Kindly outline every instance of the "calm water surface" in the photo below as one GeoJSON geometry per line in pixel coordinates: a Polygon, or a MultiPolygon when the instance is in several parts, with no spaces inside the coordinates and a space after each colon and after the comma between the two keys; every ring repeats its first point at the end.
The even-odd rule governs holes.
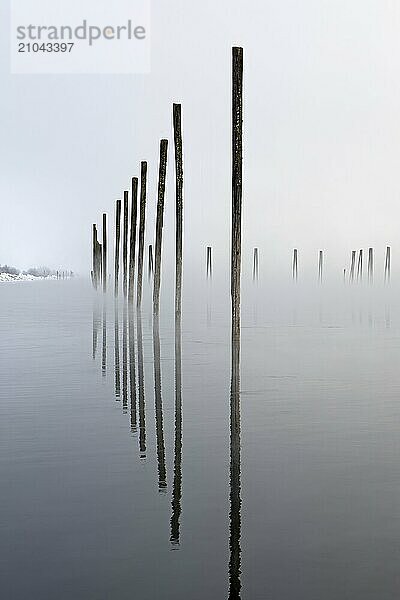
{"type": "Polygon", "coordinates": [[[168,304],[161,313],[159,333],[154,336],[146,297],[141,320],[120,305],[116,312],[113,299],[95,298],[87,283],[76,281],[3,284],[0,291],[0,507],[1,597],[7,600],[86,600],[242,598],[284,600],[395,599],[399,592],[400,404],[400,322],[388,293],[306,290],[272,295],[261,288],[244,299],[239,371],[232,371],[229,323],[229,294],[206,288],[187,293],[182,326],[181,346],[175,346],[174,323],[168,304]]]}

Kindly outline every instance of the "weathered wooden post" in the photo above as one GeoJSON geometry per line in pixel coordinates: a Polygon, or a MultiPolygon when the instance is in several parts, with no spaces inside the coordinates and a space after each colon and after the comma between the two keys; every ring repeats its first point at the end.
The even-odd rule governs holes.
{"type": "Polygon", "coordinates": [[[115,232],[115,254],[114,277],[114,294],[117,298],[119,291],[119,270],[120,248],[120,232],[121,210],[121,200],[118,199],[116,202],[116,213],[115,232]]]}
{"type": "Polygon", "coordinates": [[[388,245],[386,248],[385,263],[385,276],[384,278],[387,283],[390,281],[391,269],[391,249],[388,245]]]}
{"type": "Polygon", "coordinates": [[[131,215],[130,238],[129,270],[129,286],[128,299],[131,304],[133,302],[134,290],[135,263],[136,243],[137,214],[138,177],[132,177],[132,202],[131,215]]]}
{"type": "Polygon", "coordinates": [[[373,280],[373,248],[369,248],[368,251],[368,279],[371,284],[373,280]]]}
{"type": "Polygon", "coordinates": [[[169,140],[163,139],[160,142],[159,176],[158,183],[158,197],[157,206],[156,229],[155,254],[154,286],[153,289],[153,311],[155,317],[159,315],[161,271],[162,245],[163,220],[164,212],[165,183],[166,175],[168,141],[169,140]]]}
{"type": "Polygon", "coordinates": [[[359,251],[357,267],[357,280],[360,281],[362,280],[363,264],[363,251],[361,248],[359,251]]]}
{"type": "Polygon", "coordinates": [[[355,265],[356,259],[356,252],[354,249],[351,253],[351,258],[350,277],[350,281],[353,282],[354,280],[355,265]]]}
{"type": "Polygon", "coordinates": [[[295,249],[293,251],[293,257],[292,272],[292,276],[293,280],[297,281],[298,275],[298,251],[299,250],[295,249]]]}
{"type": "Polygon", "coordinates": [[[129,209],[128,198],[129,192],[125,190],[124,193],[124,200],[123,223],[123,294],[125,298],[127,295],[127,287],[128,265],[128,215],[129,209]]]}
{"type": "Polygon", "coordinates": [[[138,249],[138,266],[137,289],[137,307],[139,310],[141,306],[142,296],[143,272],[144,246],[145,224],[146,202],[147,172],[147,161],[141,161],[141,181],[140,204],[139,238],[138,249]]]}
{"type": "MultiPolygon", "coordinates": [[[[98,282],[97,281],[97,267],[96,263],[97,257],[97,229],[96,224],[92,224],[92,272],[93,276],[92,279],[94,288],[97,289],[98,282]]],[[[57,271],[57,279],[59,279],[59,271],[57,271]]]]}
{"type": "Polygon", "coordinates": [[[258,281],[259,271],[259,259],[258,248],[254,248],[253,253],[253,281],[258,281]]]}
{"type": "Polygon", "coordinates": [[[319,251],[318,270],[318,279],[319,283],[322,283],[323,269],[323,251],[321,250],[319,251]]]}
{"type": "Polygon", "coordinates": [[[138,348],[137,353],[138,359],[138,391],[139,413],[139,447],[140,457],[143,458],[146,456],[146,424],[145,395],[144,390],[145,386],[144,375],[143,346],[142,325],[140,308],[137,312],[137,330],[138,348]]]}
{"type": "Polygon", "coordinates": [[[151,244],[149,245],[148,254],[148,275],[149,281],[150,281],[154,271],[153,254],[153,248],[151,244]]]}
{"type": "Polygon", "coordinates": [[[206,265],[206,275],[207,279],[212,278],[212,249],[209,245],[207,248],[206,265]]]}
{"type": "Polygon", "coordinates": [[[181,104],[173,104],[173,121],[174,135],[175,157],[175,176],[176,198],[176,254],[175,259],[176,263],[175,274],[175,316],[179,318],[181,314],[182,296],[182,259],[183,237],[183,159],[182,138],[181,115],[181,104]]]}
{"type": "Polygon", "coordinates": [[[103,240],[102,247],[103,257],[102,264],[103,284],[103,293],[106,293],[107,289],[107,217],[106,213],[103,213],[103,240]]]}
{"type": "Polygon", "coordinates": [[[243,118],[242,111],[243,69],[243,48],[239,47],[233,47],[232,50],[232,228],[231,251],[231,291],[232,313],[232,339],[239,338],[240,332],[240,307],[241,275],[241,229],[242,207],[242,122],[243,118]]]}
{"type": "Polygon", "coordinates": [[[182,490],[182,381],[181,364],[182,360],[181,353],[181,315],[177,314],[175,322],[175,425],[174,448],[174,471],[172,495],[172,502],[171,500],[172,511],[170,523],[170,540],[172,544],[179,544],[180,536],[180,523],[182,490]]]}

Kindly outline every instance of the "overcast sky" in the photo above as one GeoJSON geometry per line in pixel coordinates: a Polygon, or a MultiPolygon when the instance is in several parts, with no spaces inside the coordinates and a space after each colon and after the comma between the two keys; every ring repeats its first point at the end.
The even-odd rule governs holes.
{"type": "MultiPolygon", "coordinates": [[[[332,265],[343,266],[352,248],[374,246],[381,261],[386,243],[400,250],[400,4],[394,0],[264,0],[240,2],[236,0],[189,2],[185,0],[152,1],[152,71],[150,75],[9,75],[9,13],[3,1],[1,11],[1,178],[0,261],[24,268],[36,264],[68,267],[86,274],[90,267],[90,226],[106,209],[112,216],[114,203],[139,169],[139,160],[148,159],[150,180],[147,243],[153,241],[159,137],[172,137],[172,101],[183,102],[185,169],[185,250],[187,263],[204,259],[204,246],[212,244],[221,263],[229,258],[230,199],[230,107],[231,45],[244,46],[245,97],[244,114],[244,257],[250,256],[252,246],[260,246],[261,260],[272,269],[287,262],[293,247],[298,247],[303,262],[316,263],[317,250],[324,248],[332,265]]],[[[169,182],[166,200],[165,250],[171,258],[174,229],[173,147],[169,149],[169,182]]]]}

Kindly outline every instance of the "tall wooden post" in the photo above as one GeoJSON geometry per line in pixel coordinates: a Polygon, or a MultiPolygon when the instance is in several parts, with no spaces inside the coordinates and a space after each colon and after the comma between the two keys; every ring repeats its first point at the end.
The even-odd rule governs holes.
{"type": "Polygon", "coordinates": [[[173,122],[174,134],[175,156],[175,172],[176,194],[176,258],[175,281],[175,316],[180,318],[182,301],[182,258],[183,236],[183,158],[182,141],[181,118],[181,104],[173,104],[173,122]]]}
{"type": "Polygon", "coordinates": [[[129,192],[124,190],[124,200],[123,223],[123,294],[125,298],[127,295],[127,285],[128,267],[128,263],[127,261],[128,257],[128,210],[129,212],[128,196],[129,192]]]}
{"type": "Polygon", "coordinates": [[[242,206],[242,101],[243,75],[243,48],[239,47],[233,47],[232,50],[232,228],[231,251],[231,290],[232,312],[232,339],[238,338],[240,334],[240,304],[241,260],[241,228],[242,206]]]}
{"type": "Polygon", "coordinates": [[[132,181],[132,202],[131,215],[130,238],[129,270],[129,287],[128,298],[129,302],[133,302],[134,290],[135,263],[136,243],[137,210],[138,182],[138,178],[133,176],[132,181]]]}
{"type": "Polygon", "coordinates": [[[390,281],[391,269],[391,249],[388,245],[386,248],[385,263],[385,274],[384,278],[387,283],[390,281]]]}
{"type": "Polygon", "coordinates": [[[103,257],[102,264],[103,284],[103,293],[106,293],[107,289],[107,217],[106,213],[103,213],[103,240],[102,247],[103,257]]]}
{"type": "Polygon", "coordinates": [[[155,317],[159,315],[160,292],[161,272],[162,242],[164,207],[165,188],[167,157],[168,140],[162,139],[160,142],[159,177],[158,182],[158,196],[157,207],[156,230],[155,253],[154,287],[153,290],[153,311],[155,317]]]}
{"type": "Polygon", "coordinates": [[[298,275],[298,251],[299,250],[295,249],[293,251],[293,259],[292,272],[292,276],[293,280],[297,281],[298,275]]]}
{"type": "Polygon", "coordinates": [[[319,252],[318,271],[318,279],[319,283],[322,283],[323,265],[323,252],[321,249],[319,252]]]}
{"type": "Polygon", "coordinates": [[[259,271],[259,261],[258,248],[254,248],[253,253],[253,281],[258,281],[259,271]]]}
{"type": "Polygon", "coordinates": [[[363,250],[361,249],[360,248],[359,253],[357,267],[357,281],[362,280],[363,262],[363,250]]]}
{"type": "Polygon", "coordinates": [[[116,298],[119,292],[119,270],[120,248],[120,232],[121,210],[121,200],[116,200],[116,207],[115,238],[115,254],[114,277],[114,292],[116,298]]]}
{"type": "MultiPolygon", "coordinates": [[[[97,237],[97,229],[96,224],[93,224],[92,229],[92,271],[93,275],[92,279],[94,288],[97,289],[98,284],[97,277],[97,242],[98,244],[97,237]]],[[[59,273],[57,270],[57,279],[59,279],[59,273]]]]}
{"type": "Polygon", "coordinates": [[[369,248],[368,253],[368,279],[371,284],[373,280],[373,248],[369,248]]]}
{"type": "Polygon", "coordinates": [[[139,240],[138,247],[138,266],[137,289],[137,308],[141,308],[142,295],[143,273],[144,247],[145,224],[146,202],[147,172],[147,161],[141,161],[141,181],[140,204],[139,240]]]}
{"type": "Polygon", "coordinates": [[[356,257],[356,252],[354,249],[351,253],[351,258],[350,277],[350,281],[353,282],[354,280],[355,267],[356,257]]]}
{"type": "Polygon", "coordinates": [[[149,282],[154,272],[153,249],[153,248],[151,244],[149,245],[148,254],[148,274],[149,282]]]}
{"type": "Polygon", "coordinates": [[[212,278],[212,247],[207,246],[206,267],[206,275],[207,279],[212,278]]]}

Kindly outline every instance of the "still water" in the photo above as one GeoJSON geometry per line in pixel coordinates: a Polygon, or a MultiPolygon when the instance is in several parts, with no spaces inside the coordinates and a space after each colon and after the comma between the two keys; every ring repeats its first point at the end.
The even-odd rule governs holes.
{"type": "Polygon", "coordinates": [[[340,285],[323,293],[315,287],[288,286],[273,293],[261,287],[244,296],[241,347],[231,348],[229,324],[229,292],[206,286],[186,286],[181,336],[175,337],[171,306],[163,306],[158,329],[152,327],[149,298],[145,299],[140,320],[120,303],[116,311],[113,299],[96,298],[86,282],[74,281],[2,284],[0,298],[0,544],[1,598],[8,600],[86,600],[242,598],[282,600],[395,599],[399,593],[400,487],[400,321],[393,290],[350,290],[340,285]]]}

